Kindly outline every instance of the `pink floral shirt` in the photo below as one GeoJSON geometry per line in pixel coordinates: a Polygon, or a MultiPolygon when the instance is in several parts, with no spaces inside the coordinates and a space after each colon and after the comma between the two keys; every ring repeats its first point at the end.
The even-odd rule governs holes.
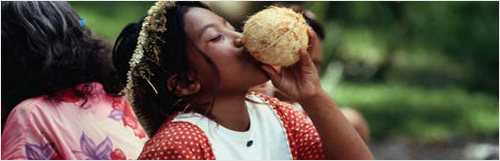
{"type": "MultiPolygon", "coordinates": [[[[1,159],[45,160],[56,159],[77,159],[82,160],[89,159],[94,160],[111,159],[115,160],[136,159],[139,155],[145,143],[148,139],[142,127],[127,100],[122,97],[112,97],[107,95],[100,83],[91,83],[94,89],[86,101],[75,96],[72,89],[63,90],[56,95],[61,101],[55,101],[47,96],[41,96],[25,100],[16,106],[10,113],[2,133],[1,140],[1,159]]],[[[76,88],[83,88],[85,84],[80,84],[76,88]]]]}

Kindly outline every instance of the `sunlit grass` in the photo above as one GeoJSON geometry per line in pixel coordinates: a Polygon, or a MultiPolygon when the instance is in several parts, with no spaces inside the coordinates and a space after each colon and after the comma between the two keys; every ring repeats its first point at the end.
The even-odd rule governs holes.
{"type": "Polygon", "coordinates": [[[363,84],[341,83],[336,86],[334,91],[329,91],[332,97],[340,107],[344,107],[348,106],[357,109],[364,114],[370,125],[370,129],[373,137],[386,137],[398,135],[402,135],[425,141],[437,141],[447,139],[453,137],[470,137],[491,136],[498,135],[499,120],[498,98],[479,93],[470,93],[462,89],[452,87],[426,88],[401,84],[363,84]]]}

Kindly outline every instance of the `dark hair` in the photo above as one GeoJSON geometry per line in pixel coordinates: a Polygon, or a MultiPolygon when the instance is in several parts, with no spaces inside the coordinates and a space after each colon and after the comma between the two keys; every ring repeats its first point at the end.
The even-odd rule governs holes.
{"type": "Polygon", "coordinates": [[[92,86],[87,86],[82,90],[75,89],[76,85],[83,83],[100,82],[109,96],[119,96],[118,77],[110,59],[110,51],[109,44],[93,36],[89,29],[80,25],[80,18],[68,2],[54,2],[50,1],[36,2],[30,1],[26,2],[19,1],[15,2],[1,2],[2,13],[1,17],[2,57],[2,125],[6,117],[3,112],[9,113],[13,107],[23,100],[42,95],[47,95],[56,101],[55,92],[72,87],[76,95],[86,100],[92,86]]]}
{"type": "MultiPolygon", "coordinates": [[[[149,68],[154,74],[149,80],[155,87],[158,93],[157,95],[145,79],[135,79],[135,85],[139,87],[134,88],[134,100],[133,105],[138,115],[146,124],[146,130],[150,136],[154,134],[166,120],[170,118],[178,111],[185,111],[186,106],[190,107],[187,111],[194,111],[210,117],[210,113],[213,101],[206,104],[196,105],[192,104],[191,99],[195,96],[179,97],[173,91],[169,91],[167,84],[167,79],[174,74],[180,74],[177,78],[177,83],[189,84],[190,82],[187,78],[187,72],[192,71],[197,72],[188,64],[187,53],[188,42],[196,48],[196,49],[204,58],[215,69],[217,82],[216,87],[218,87],[218,72],[213,61],[209,58],[194,45],[193,41],[188,37],[184,28],[184,16],[188,7],[198,7],[210,10],[210,8],[201,2],[196,2],[178,1],[174,7],[167,9],[166,16],[167,18],[166,31],[162,36],[163,41],[160,46],[160,64],[149,68]]],[[[119,74],[122,78],[124,84],[125,82],[129,66],[129,61],[135,49],[137,42],[137,38],[141,28],[142,20],[140,22],[127,25],[122,31],[116,41],[113,52],[113,59],[118,69],[119,74]]]]}
{"type": "Polygon", "coordinates": [[[313,28],[313,29],[320,38],[322,40],[324,40],[325,33],[323,28],[321,24],[316,18],[313,13],[297,5],[293,5],[288,3],[282,2],[276,2],[272,4],[273,6],[284,7],[289,8],[298,13],[302,13],[303,16],[306,21],[311,28],[313,28]]]}
{"type": "Polygon", "coordinates": [[[129,62],[136,48],[138,36],[142,26],[143,18],[138,22],[129,23],[121,32],[115,41],[115,45],[114,45],[112,53],[112,57],[113,63],[116,69],[121,82],[120,87],[124,87],[127,82],[127,73],[130,68],[129,62]]]}

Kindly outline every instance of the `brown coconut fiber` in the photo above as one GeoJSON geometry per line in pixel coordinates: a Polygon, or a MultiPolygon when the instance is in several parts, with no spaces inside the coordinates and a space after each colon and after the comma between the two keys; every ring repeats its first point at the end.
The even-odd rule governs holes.
{"type": "Polygon", "coordinates": [[[307,31],[309,27],[302,15],[293,11],[292,9],[271,6],[251,16],[244,25],[242,41],[247,49],[254,58],[263,63],[271,65],[286,66],[294,65],[293,64],[300,60],[299,48],[307,48],[308,42],[308,36],[307,31]]]}

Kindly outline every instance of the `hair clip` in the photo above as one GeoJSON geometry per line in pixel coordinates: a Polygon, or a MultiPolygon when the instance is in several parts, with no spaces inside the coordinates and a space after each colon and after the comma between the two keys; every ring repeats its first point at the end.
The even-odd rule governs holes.
{"type": "Polygon", "coordinates": [[[86,21],[85,19],[81,19],[80,18],[79,23],[81,27],[85,27],[86,21]]]}

